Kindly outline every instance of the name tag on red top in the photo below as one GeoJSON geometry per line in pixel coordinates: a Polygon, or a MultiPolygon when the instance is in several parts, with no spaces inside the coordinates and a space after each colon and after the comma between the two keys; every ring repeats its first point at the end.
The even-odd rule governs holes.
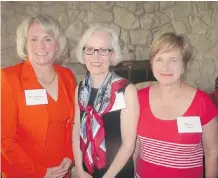
{"type": "Polygon", "coordinates": [[[177,121],[178,133],[202,133],[202,128],[200,118],[199,116],[189,116],[185,117],[177,117],[177,121]]]}
{"type": "Polygon", "coordinates": [[[35,105],[48,104],[48,101],[46,91],[45,89],[35,89],[31,90],[27,90],[23,91],[25,92],[26,105],[35,105]]]}

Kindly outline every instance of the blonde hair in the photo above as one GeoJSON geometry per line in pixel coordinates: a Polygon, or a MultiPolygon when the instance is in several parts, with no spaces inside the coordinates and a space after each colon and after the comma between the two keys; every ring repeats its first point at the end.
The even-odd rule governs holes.
{"type": "Polygon", "coordinates": [[[192,59],[193,55],[193,48],[189,41],[186,37],[182,35],[178,35],[172,32],[167,32],[169,33],[165,33],[158,38],[154,40],[149,50],[149,60],[152,61],[156,54],[160,52],[166,52],[176,48],[179,49],[183,59],[183,63],[185,70],[187,67],[187,63],[192,59]]]}
{"type": "Polygon", "coordinates": [[[46,32],[54,35],[55,39],[58,43],[58,48],[55,54],[55,59],[57,60],[61,57],[59,56],[63,56],[67,54],[67,43],[66,38],[63,34],[63,32],[60,28],[58,21],[49,16],[44,14],[45,15],[40,15],[29,17],[22,22],[17,29],[16,34],[17,34],[16,38],[17,48],[17,52],[19,56],[21,59],[25,59],[28,57],[28,53],[26,49],[27,43],[27,36],[29,27],[34,23],[39,23],[46,32]]]}
{"type": "Polygon", "coordinates": [[[123,55],[122,55],[119,43],[119,39],[117,33],[116,35],[115,31],[109,28],[102,26],[98,25],[90,28],[84,33],[77,46],[76,53],[77,60],[82,64],[84,64],[83,48],[91,37],[93,33],[98,32],[105,32],[110,36],[111,40],[111,46],[115,54],[115,56],[113,60],[111,60],[111,65],[115,66],[116,65],[121,62],[122,62],[123,58],[123,55]]]}

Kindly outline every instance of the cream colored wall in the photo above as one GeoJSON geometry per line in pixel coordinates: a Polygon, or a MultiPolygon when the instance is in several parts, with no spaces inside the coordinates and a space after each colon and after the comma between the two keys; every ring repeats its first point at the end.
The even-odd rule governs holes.
{"type": "Polygon", "coordinates": [[[65,31],[70,49],[68,59],[65,63],[73,69],[78,80],[82,79],[84,75],[84,70],[77,63],[75,56],[75,47],[78,40],[86,29],[96,23],[100,23],[110,27],[116,30],[120,37],[120,41],[125,58],[125,60],[148,60],[148,49],[151,43],[152,39],[161,34],[168,31],[172,31],[187,35],[190,40],[195,47],[196,55],[194,59],[189,65],[186,77],[187,82],[206,91],[211,91],[214,87],[214,81],[218,74],[218,12],[218,2],[176,2],[170,1],[166,2],[162,1],[146,2],[138,2],[134,1],[130,2],[115,2],[111,1],[105,2],[94,2],[90,1],[86,2],[75,1],[33,2],[30,1],[22,2],[1,2],[1,38],[2,42],[1,49],[1,64],[3,68],[20,62],[16,54],[15,33],[17,27],[26,16],[41,13],[47,13],[58,19],[65,31]]]}

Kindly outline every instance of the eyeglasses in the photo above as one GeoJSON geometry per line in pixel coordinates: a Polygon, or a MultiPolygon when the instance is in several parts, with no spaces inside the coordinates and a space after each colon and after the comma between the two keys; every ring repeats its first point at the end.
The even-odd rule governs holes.
{"type": "Polygon", "coordinates": [[[89,47],[83,47],[83,50],[86,55],[92,55],[97,51],[99,55],[104,56],[108,56],[111,51],[114,51],[111,49],[103,49],[105,48],[96,49],[89,47]]]}

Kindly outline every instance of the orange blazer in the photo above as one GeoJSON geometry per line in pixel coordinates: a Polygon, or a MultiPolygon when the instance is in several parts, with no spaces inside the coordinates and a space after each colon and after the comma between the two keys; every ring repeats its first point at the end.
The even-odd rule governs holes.
{"type": "MultiPolygon", "coordinates": [[[[2,98],[1,111],[2,122],[1,139],[1,147],[2,169],[1,171],[5,177],[18,177],[22,178],[31,177],[37,178],[44,177],[47,167],[42,166],[38,160],[37,150],[42,150],[45,146],[48,123],[49,118],[47,110],[47,105],[33,106],[30,107],[26,105],[25,99],[24,90],[28,89],[42,89],[41,85],[38,82],[35,73],[28,59],[27,61],[14,66],[1,69],[1,94],[2,98]]],[[[72,125],[74,117],[74,99],[76,83],[73,73],[67,68],[53,64],[54,67],[58,76],[59,81],[62,87],[67,99],[65,107],[69,106],[70,116],[66,123],[66,138],[67,145],[64,151],[66,157],[73,159],[72,146],[72,125]]],[[[57,133],[54,133],[54,138],[57,133]]]]}

